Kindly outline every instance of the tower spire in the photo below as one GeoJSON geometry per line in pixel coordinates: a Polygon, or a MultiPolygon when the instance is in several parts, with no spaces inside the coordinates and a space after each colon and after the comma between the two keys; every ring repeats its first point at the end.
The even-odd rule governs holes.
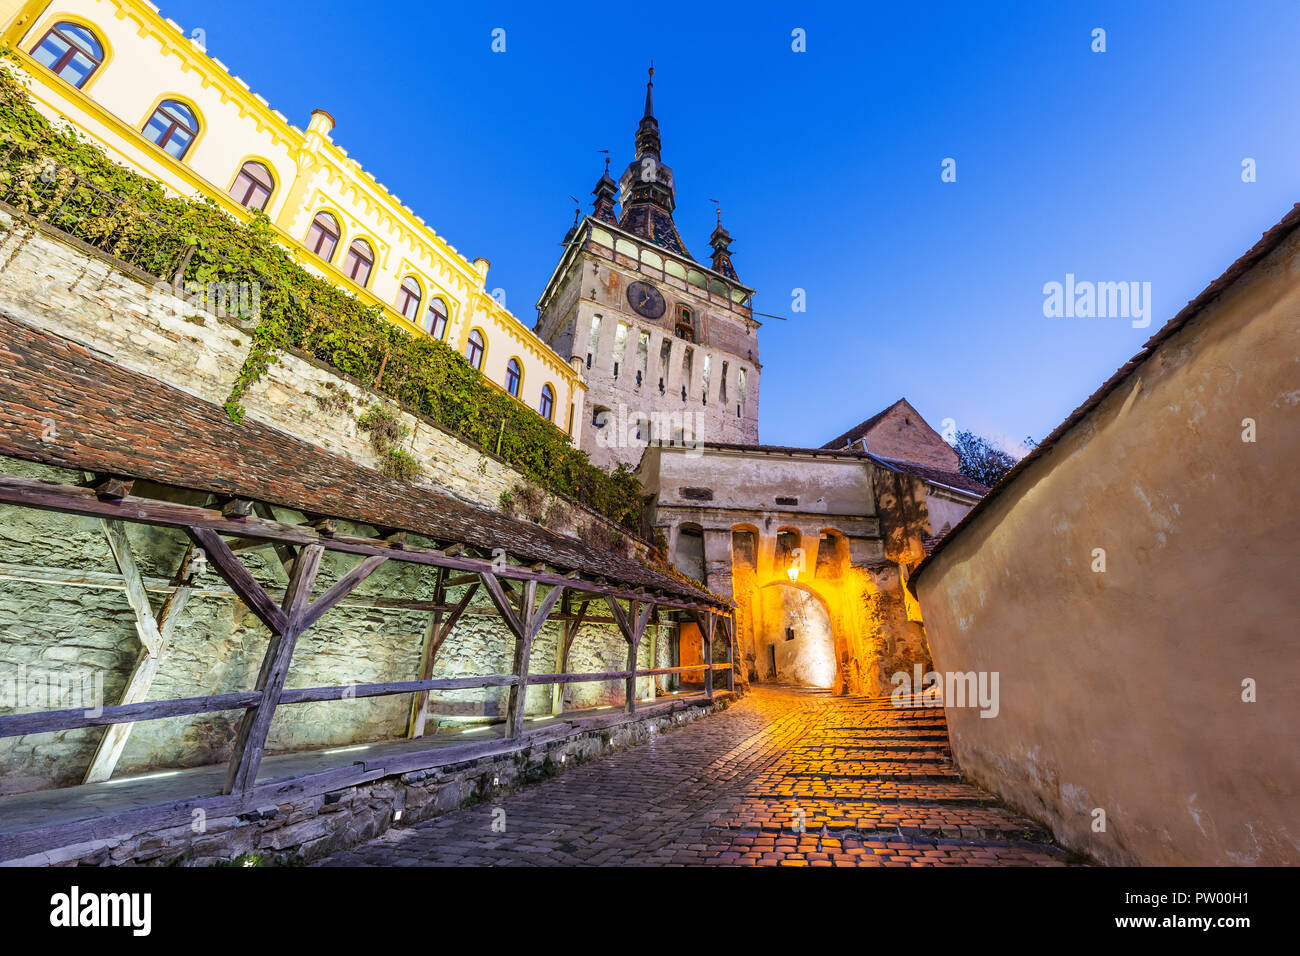
{"type": "Polygon", "coordinates": [[[717,223],[716,227],[710,238],[710,244],[713,250],[712,265],[714,271],[728,278],[738,282],[739,280],[731,260],[730,245],[732,241],[730,234],[721,224],[721,211],[719,205],[716,209],[717,223]]]}
{"type": "Polygon", "coordinates": [[[636,155],[621,177],[619,183],[621,205],[620,228],[645,238],[651,242],[685,257],[691,258],[672,219],[675,202],[675,188],[672,171],[662,160],[659,125],[653,111],[653,86],[654,68],[652,62],[648,72],[644,113],[638,124],[635,139],[636,155]]]}
{"type": "Polygon", "coordinates": [[[648,157],[657,162],[661,159],[661,142],[658,124],[653,112],[653,79],[654,69],[652,64],[649,69],[644,113],[639,123],[635,139],[636,156],[638,160],[648,157]]]}
{"type": "Polygon", "coordinates": [[[593,192],[595,196],[593,214],[596,218],[612,225],[618,225],[618,220],[615,209],[619,187],[609,174],[610,159],[608,150],[599,150],[605,154],[603,175],[599,179],[593,192]]]}

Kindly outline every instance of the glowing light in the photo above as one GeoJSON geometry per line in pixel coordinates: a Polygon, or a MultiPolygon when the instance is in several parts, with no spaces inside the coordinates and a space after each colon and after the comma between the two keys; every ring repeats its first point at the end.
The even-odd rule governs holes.
{"type": "Polygon", "coordinates": [[[323,752],[323,753],[328,755],[359,751],[369,749],[370,745],[358,745],[356,746],[352,746],[327,750],[323,752]]]}
{"type": "Polygon", "coordinates": [[[797,581],[799,570],[797,564],[792,564],[787,573],[789,578],[792,582],[797,581]]]}
{"type": "Polygon", "coordinates": [[[121,778],[105,781],[104,783],[112,785],[138,781],[156,779],[178,775],[182,771],[176,770],[168,771],[138,776],[121,778]]]}

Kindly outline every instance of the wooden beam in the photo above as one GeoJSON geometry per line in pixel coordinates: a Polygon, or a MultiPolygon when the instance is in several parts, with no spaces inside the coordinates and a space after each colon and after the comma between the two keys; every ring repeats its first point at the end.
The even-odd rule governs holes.
{"type": "MultiPolygon", "coordinates": [[[[430,680],[438,652],[467,609],[480,586],[476,579],[462,596],[458,604],[450,609],[450,615],[445,623],[440,623],[442,608],[433,613],[423,641],[419,671],[419,680],[430,680]]],[[[424,735],[428,711],[428,691],[422,691],[413,696],[408,723],[408,739],[417,739],[424,735]]],[[[435,597],[440,605],[445,601],[447,571],[439,568],[439,579],[435,587],[435,597]]]]}
{"type": "Polygon", "coordinates": [[[389,696],[412,693],[427,693],[432,690],[453,690],[486,687],[509,687],[519,683],[517,675],[487,675],[480,677],[450,678],[357,685],[353,684],[328,687],[286,689],[281,693],[280,706],[287,706],[302,703],[376,696],[389,696]]]}
{"type": "Polygon", "coordinates": [[[719,623],[723,633],[723,637],[726,642],[726,654],[727,658],[726,675],[726,690],[735,693],[735,644],[732,618],[725,616],[719,616],[719,623]]]}
{"type": "Polygon", "coordinates": [[[260,692],[252,691],[155,701],[92,709],[78,708],[4,716],[0,716],[0,737],[45,733],[125,722],[161,719],[170,717],[245,708],[255,705],[261,698],[260,692]]]}
{"type": "MultiPolygon", "coordinates": [[[[567,669],[571,647],[579,629],[587,618],[590,601],[582,601],[577,615],[571,615],[571,596],[567,591],[563,598],[562,613],[556,617],[564,621],[563,632],[557,642],[556,673],[564,673],[567,669]]],[[[557,683],[552,690],[552,715],[560,715],[563,711],[563,687],[557,683]]]]}
{"type": "MultiPolygon", "coordinates": [[[[279,542],[271,542],[283,570],[288,575],[296,555],[296,551],[292,546],[279,542]]],[[[275,521],[274,511],[270,505],[264,502],[254,502],[254,510],[259,517],[268,521],[275,521]]],[[[237,550],[234,546],[236,542],[231,542],[231,550],[237,550]]]]}
{"type": "Polygon", "coordinates": [[[141,644],[149,655],[156,656],[160,650],[162,641],[154,614],[142,581],[141,575],[135,562],[123,522],[111,519],[101,519],[102,530],[123,579],[127,600],[134,613],[136,630],[141,644]]]}
{"type": "MultiPolygon", "coordinates": [[[[183,555],[174,579],[175,588],[160,607],[155,620],[159,641],[156,653],[144,648],[138,657],[119,704],[128,705],[144,701],[165,657],[170,649],[172,636],[181,612],[194,588],[189,582],[192,576],[191,561],[195,545],[190,544],[183,555]]],[[[110,779],[134,725],[131,721],[109,726],[102,737],[82,782],[93,783],[110,779]]],[[[137,572],[136,582],[143,592],[143,585],[137,572]]]]}
{"type": "MultiPolygon", "coordinates": [[[[265,590],[252,576],[215,530],[205,527],[190,527],[187,531],[192,540],[200,549],[230,587],[273,634],[283,633],[288,623],[286,615],[265,590]]],[[[296,559],[293,565],[299,565],[296,559]]]]}
{"type": "MultiPolygon", "coordinates": [[[[209,508],[131,496],[117,501],[100,500],[91,489],[11,476],[0,476],[0,503],[92,517],[106,517],[164,527],[203,529],[217,535],[271,540],[296,545],[318,544],[329,550],[362,555],[385,554],[393,559],[480,574],[488,570],[502,578],[565,586],[584,592],[626,598],[637,597],[638,591],[633,587],[604,584],[592,579],[573,579],[552,571],[535,572],[521,566],[495,567],[489,559],[450,555],[443,551],[409,546],[399,552],[379,540],[348,535],[323,536],[305,525],[288,525],[256,518],[230,519],[209,508]]],[[[660,606],[691,611],[717,608],[717,603],[702,597],[676,597],[658,600],[660,606]]]]}
{"type": "Polygon", "coordinates": [[[227,502],[221,509],[222,515],[228,518],[244,518],[249,516],[254,512],[255,504],[252,500],[241,498],[234,498],[227,502]]]}
{"type": "Polygon", "coordinates": [[[525,584],[520,606],[523,623],[521,628],[515,631],[516,638],[512,672],[520,678],[521,683],[512,686],[508,694],[507,707],[506,738],[517,738],[523,730],[526,698],[526,681],[529,670],[532,644],[534,633],[531,626],[533,610],[536,605],[537,583],[531,580],[525,584]]]}
{"type": "MultiPolygon", "coordinates": [[[[489,572],[481,572],[479,576],[482,583],[485,587],[492,602],[504,622],[515,637],[517,641],[522,640],[525,634],[525,623],[520,617],[503,588],[496,574],[489,572]]],[[[529,590],[534,600],[536,592],[536,582],[528,582],[533,586],[529,590]]]]}
{"type": "Polygon", "coordinates": [[[527,682],[532,645],[555,604],[563,595],[565,587],[555,585],[539,603],[537,599],[538,583],[534,580],[525,581],[520,615],[516,614],[494,573],[483,573],[481,577],[492,601],[516,639],[512,672],[520,677],[520,683],[511,688],[507,704],[506,736],[512,738],[519,736],[523,729],[527,682]]]}
{"type": "MultiPolygon", "coordinates": [[[[635,672],[640,642],[649,619],[655,608],[655,604],[647,602],[638,610],[638,600],[634,598],[630,600],[627,613],[615,599],[607,595],[605,599],[628,646],[628,656],[627,671],[635,672]]],[[[630,714],[635,711],[636,691],[635,676],[626,677],[624,710],[630,714]]]]}
{"type": "MultiPolygon", "coordinates": [[[[273,634],[263,659],[256,686],[261,695],[258,704],[246,710],[239,726],[223,793],[248,792],[254,786],[274,712],[279,702],[298,636],[302,631],[311,592],[324,550],[321,545],[312,545],[300,550],[295,561],[281,611],[281,626],[273,628],[273,634]]],[[[237,559],[230,553],[229,558],[237,563],[237,559]]],[[[225,551],[224,543],[217,541],[225,551]]]]}
{"type": "Polygon", "coordinates": [[[102,498],[116,500],[129,496],[135,480],[116,476],[107,476],[93,485],[96,494],[102,498]]]}
{"type": "Polygon", "coordinates": [[[304,631],[311,626],[363,582],[389,559],[385,555],[368,556],[362,560],[306,608],[303,614],[300,629],[304,631]]]}

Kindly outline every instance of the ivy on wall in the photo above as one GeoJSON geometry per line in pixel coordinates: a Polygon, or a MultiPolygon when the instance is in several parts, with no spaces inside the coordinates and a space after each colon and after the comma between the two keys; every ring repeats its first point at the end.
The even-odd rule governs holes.
{"type": "Polygon", "coordinates": [[[581,502],[636,533],[642,533],[643,492],[637,479],[622,465],[611,475],[596,467],[568,436],[490,383],[452,348],[430,336],[415,336],[387,321],[380,310],[308,272],[278,242],[270,221],[258,211],[247,224],[239,222],[206,197],[184,199],[168,195],[159,183],[116,163],[71,129],[52,126],[34,107],[16,72],[0,67],[0,197],[23,212],[46,221],[166,281],[258,283],[259,299],[251,347],[224,408],[234,421],[243,420],[243,397],[288,348],[306,353],[505,460],[543,487],[581,502]]]}

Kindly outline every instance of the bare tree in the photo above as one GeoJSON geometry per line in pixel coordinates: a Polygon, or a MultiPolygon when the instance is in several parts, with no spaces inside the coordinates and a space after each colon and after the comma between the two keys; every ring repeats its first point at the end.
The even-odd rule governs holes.
{"type": "Polygon", "coordinates": [[[1017,459],[985,438],[972,432],[963,430],[957,432],[954,447],[959,457],[959,472],[990,487],[994,485],[1017,464],[1017,459]]]}

